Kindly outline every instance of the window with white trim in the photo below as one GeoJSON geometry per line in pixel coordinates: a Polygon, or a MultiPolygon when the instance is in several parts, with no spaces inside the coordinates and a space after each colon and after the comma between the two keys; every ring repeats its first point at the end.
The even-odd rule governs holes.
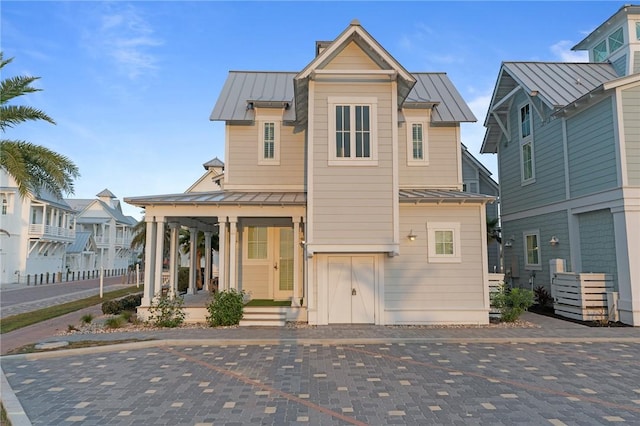
{"type": "Polygon", "coordinates": [[[623,31],[622,27],[614,31],[610,36],[609,34],[608,40],[609,52],[612,53],[619,49],[624,43],[624,38],[623,31]]]}
{"type": "Polygon", "coordinates": [[[454,222],[428,222],[427,227],[428,262],[433,263],[461,263],[460,223],[454,222]]]}
{"type": "Polygon", "coordinates": [[[377,111],[377,98],[353,98],[329,97],[328,102],[330,135],[329,136],[329,165],[336,165],[348,164],[353,165],[371,165],[377,163],[377,148],[376,131],[377,121],[376,117],[377,111]]]}
{"type": "Polygon", "coordinates": [[[608,54],[607,50],[606,41],[607,40],[603,40],[603,41],[599,43],[594,47],[593,52],[594,61],[597,62],[603,62],[606,58],[608,54]]]}
{"type": "MultiPolygon", "coordinates": [[[[594,46],[592,53],[594,62],[603,62],[607,59],[609,55],[621,48],[624,44],[624,32],[622,26],[614,31],[604,40],[594,46]]],[[[636,36],[640,41],[639,25],[640,24],[636,23],[636,36]]]]}
{"type": "Polygon", "coordinates": [[[9,210],[9,196],[6,194],[2,194],[0,195],[1,201],[1,214],[6,216],[9,210]]]}
{"type": "Polygon", "coordinates": [[[635,23],[636,35],[636,39],[639,40],[640,40],[640,21],[635,23]]]}
{"type": "Polygon", "coordinates": [[[538,230],[532,231],[525,231],[523,235],[525,263],[525,269],[541,269],[541,256],[539,243],[540,241],[540,234],[538,230]]]}
{"type": "Polygon", "coordinates": [[[407,130],[407,165],[424,165],[428,164],[427,134],[426,135],[427,128],[426,121],[419,121],[407,120],[406,124],[407,130]]]}
{"type": "Polygon", "coordinates": [[[249,226],[247,229],[247,258],[251,260],[262,260],[267,259],[268,251],[268,228],[262,227],[249,226]]]}
{"type": "Polygon", "coordinates": [[[521,177],[521,184],[527,184],[533,182],[535,177],[534,151],[532,133],[532,120],[530,104],[526,104],[521,107],[519,112],[520,132],[520,155],[521,177]]]}
{"type": "Polygon", "coordinates": [[[280,161],[280,122],[275,120],[259,121],[259,157],[258,164],[263,165],[279,165],[280,161]]]}

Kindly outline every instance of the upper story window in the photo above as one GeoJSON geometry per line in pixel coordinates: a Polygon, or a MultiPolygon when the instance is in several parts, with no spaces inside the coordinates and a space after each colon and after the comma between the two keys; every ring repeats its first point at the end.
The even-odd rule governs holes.
{"type": "Polygon", "coordinates": [[[520,108],[520,122],[521,138],[523,139],[531,135],[531,121],[530,106],[531,105],[527,104],[520,108]]]}
{"type": "Polygon", "coordinates": [[[329,165],[345,164],[356,165],[371,165],[377,162],[376,118],[377,110],[377,98],[347,98],[335,97],[328,99],[329,107],[329,165]]]}
{"type": "Polygon", "coordinates": [[[407,119],[406,125],[407,127],[407,161],[408,165],[424,165],[428,164],[428,152],[426,130],[427,132],[427,125],[426,121],[419,121],[407,119]]]}
{"type": "Polygon", "coordinates": [[[280,157],[280,122],[273,120],[259,121],[259,157],[258,164],[263,165],[279,165],[280,157]]]}
{"type": "Polygon", "coordinates": [[[4,194],[2,194],[1,196],[0,194],[1,202],[1,214],[3,215],[7,215],[9,208],[9,202],[8,195],[4,194]]]}
{"type": "Polygon", "coordinates": [[[535,174],[534,154],[532,132],[532,121],[530,105],[526,104],[520,108],[520,146],[521,179],[522,184],[533,182],[535,174]]]}
{"type": "MultiPolygon", "coordinates": [[[[593,60],[596,62],[604,62],[608,57],[612,53],[613,53],[624,45],[624,33],[622,27],[620,27],[609,35],[606,39],[597,44],[593,49],[593,60]]],[[[636,32],[638,32],[638,24],[636,24],[636,32]]]]}
{"type": "Polygon", "coordinates": [[[540,239],[539,230],[529,231],[524,232],[525,261],[525,269],[537,269],[541,268],[541,260],[539,243],[540,239]]]}
{"type": "Polygon", "coordinates": [[[639,21],[635,23],[636,35],[636,39],[639,40],[640,40],[640,21],[639,21]]]}

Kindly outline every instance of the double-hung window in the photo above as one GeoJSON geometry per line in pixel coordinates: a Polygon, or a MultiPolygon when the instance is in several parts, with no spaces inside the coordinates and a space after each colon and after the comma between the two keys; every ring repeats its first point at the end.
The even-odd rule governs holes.
{"type": "Polygon", "coordinates": [[[280,159],[280,121],[266,119],[259,122],[258,130],[259,132],[259,155],[258,164],[263,165],[279,165],[280,159]]]}
{"type": "Polygon", "coordinates": [[[407,152],[407,164],[411,166],[414,165],[428,165],[427,124],[426,120],[417,121],[407,118],[406,124],[407,130],[407,142],[406,146],[407,152]]]}
{"type": "Polygon", "coordinates": [[[539,244],[540,240],[540,235],[538,230],[533,231],[525,231],[523,236],[524,241],[525,259],[525,269],[541,269],[541,256],[539,244]]]}
{"type": "Polygon", "coordinates": [[[520,133],[520,152],[521,180],[522,184],[532,183],[535,178],[534,152],[532,132],[532,120],[530,104],[524,104],[519,111],[520,133]]]}
{"type": "Polygon", "coordinates": [[[461,263],[460,223],[438,222],[428,222],[427,227],[428,262],[433,263],[461,263]]]}
{"type": "Polygon", "coordinates": [[[4,194],[2,194],[1,196],[0,194],[1,202],[1,214],[3,215],[7,215],[9,207],[9,202],[8,195],[4,194]]]}
{"type": "Polygon", "coordinates": [[[353,98],[331,97],[328,99],[329,113],[329,165],[335,165],[349,164],[354,165],[371,165],[377,162],[376,118],[377,110],[377,98],[353,98]]]}

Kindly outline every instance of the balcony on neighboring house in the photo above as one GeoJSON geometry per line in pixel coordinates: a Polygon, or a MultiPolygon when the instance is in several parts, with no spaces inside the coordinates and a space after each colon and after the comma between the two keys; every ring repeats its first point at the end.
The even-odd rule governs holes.
{"type": "Polygon", "coordinates": [[[108,248],[108,247],[110,243],[110,239],[108,235],[95,235],[94,238],[96,244],[98,248],[108,248]]]}
{"type": "Polygon", "coordinates": [[[118,247],[123,247],[128,248],[131,244],[132,238],[128,236],[116,236],[115,241],[115,246],[118,247]]]}
{"type": "Polygon", "coordinates": [[[75,237],[75,229],[71,229],[57,226],[41,224],[29,224],[29,234],[30,238],[39,238],[43,239],[59,241],[64,242],[70,242],[74,241],[75,237]]]}

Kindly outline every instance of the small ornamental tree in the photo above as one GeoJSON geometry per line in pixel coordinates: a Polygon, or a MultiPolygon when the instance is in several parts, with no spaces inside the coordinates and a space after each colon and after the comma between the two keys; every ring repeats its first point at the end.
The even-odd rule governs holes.
{"type": "Polygon", "coordinates": [[[533,291],[527,289],[515,288],[510,289],[503,283],[499,286],[499,290],[491,295],[492,306],[500,310],[501,314],[501,320],[505,322],[513,322],[517,320],[522,313],[534,304],[534,295],[533,291]]]}
{"type": "Polygon", "coordinates": [[[183,298],[181,297],[170,298],[169,296],[164,295],[162,296],[156,296],[149,307],[149,313],[148,322],[158,327],[177,327],[183,323],[186,315],[183,308],[183,298]]]}

